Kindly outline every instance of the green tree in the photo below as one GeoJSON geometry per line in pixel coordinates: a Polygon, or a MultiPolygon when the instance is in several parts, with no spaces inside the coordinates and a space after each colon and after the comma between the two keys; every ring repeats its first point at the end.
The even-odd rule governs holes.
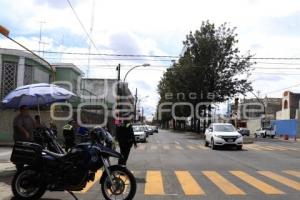
{"type": "MultiPolygon", "coordinates": [[[[175,64],[165,73],[158,86],[158,91],[161,98],[160,102],[166,102],[164,95],[169,92],[174,94],[179,93],[184,93],[187,98],[191,93],[196,94],[195,98],[186,99],[186,101],[192,103],[195,107],[198,102],[207,102],[211,103],[216,102],[223,102],[228,98],[230,98],[237,94],[244,94],[249,91],[252,91],[251,83],[245,75],[249,75],[251,63],[250,60],[252,56],[248,53],[247,55],[241,55],[237,45],[238,44],[237,35],[235,32],[236,28],[229,28],[226,23],[225,23],[218,27],[208,21],[202,23],[200,30],[196,30],[194,33],[190,32],[183,43],[185,50],[183,54],[175,64]]],[[[205,116],[207,112],[211,110],[211,104],[200,108],[197,112],[201,113],[205,116]]],[[[193,128],[196,129],[196,122],[199,127],[199,120],[193,118],[193,128]]],[[[182,109],[180,113],[184,116],[187,115],[188,109],[182,109]]],[[[183,101],[174,97],[171,102],[183,101]]]]}

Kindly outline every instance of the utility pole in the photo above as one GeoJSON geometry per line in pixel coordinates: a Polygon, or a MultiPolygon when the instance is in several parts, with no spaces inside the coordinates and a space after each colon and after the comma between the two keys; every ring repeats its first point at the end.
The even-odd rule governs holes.
{"type": "Polygon", "coordinates": [[[135,97],[134,110],[134,123],[136,120],[136,116],[137,102],[138,98],[137,93],[137,87],[135,93],[135,97]]]}

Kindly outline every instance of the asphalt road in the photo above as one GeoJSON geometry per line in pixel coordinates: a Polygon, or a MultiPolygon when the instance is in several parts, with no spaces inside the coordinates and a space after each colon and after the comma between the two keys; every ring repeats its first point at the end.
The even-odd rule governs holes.
{"type": "MultiPolygon", "coordinates": [[[[134,199],[141,200],[147,199],[166,200],[176,199],[181,200],[192,200],[196,199],[211,200],[278,200],[299,200],[300,192],[300,143],[282,141],[275,139],[259,139],[253,144],[244,145],[244,151],[239,151],[232,149],[226,149],[214,150],[204,147],[203,142],[196,134],[186,133],[172,133],[161,129],[160,132],[149,137],[148,143],[140,144],[138,148],[132,150],[128,163],[128,168],[133,171],[138,183],[137,193],[134,199]]],[[[104,199],[101,195],[100,188],[96,180],[90,187],[83,192],[75,194],[81,199],[87,200],[104,199]]],[[[49,200],[66,200],[73,198],[66,193],[61,192],[47,192],[43,198],[49,200]]],[[[1,149],[0,154],[0,162],[4,161],[8,158],[1,149]]],[[[0,177],[0,183],[2,181],[9,184],[10,178],[4,179],[0,177]]]]}

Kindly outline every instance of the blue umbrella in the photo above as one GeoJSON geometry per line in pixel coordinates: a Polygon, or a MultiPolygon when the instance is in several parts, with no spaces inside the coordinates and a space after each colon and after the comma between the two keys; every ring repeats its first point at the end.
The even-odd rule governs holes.
{"type": "Polygon", "coordinates": [[[61,102],[69,99],[76,96],[75,94],[63,88],[53,84],[41,83],[37,83],[39,84],[34,84],[22,86],[17,88],[9,93],[3,100],[2,102],[5,108],[18,108],[22,105],[25,105],[29,107],[33,107],[38,106],[38,110],[40,105],[48,105],[55,102],[61,102]]]}

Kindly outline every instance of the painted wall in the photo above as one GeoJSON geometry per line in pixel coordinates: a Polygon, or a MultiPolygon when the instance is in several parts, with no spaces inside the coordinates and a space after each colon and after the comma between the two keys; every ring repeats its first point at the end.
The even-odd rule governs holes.
{"type": "Polygon", "coordinates": [[[298,135],[299,131],[299,121],[295,119],[290,119],[292,120],[273,120],[272,119],[271,124],[274,128],[276,132],[276,135],[288,135],[293,137],[297,135],[298,135]]]}

